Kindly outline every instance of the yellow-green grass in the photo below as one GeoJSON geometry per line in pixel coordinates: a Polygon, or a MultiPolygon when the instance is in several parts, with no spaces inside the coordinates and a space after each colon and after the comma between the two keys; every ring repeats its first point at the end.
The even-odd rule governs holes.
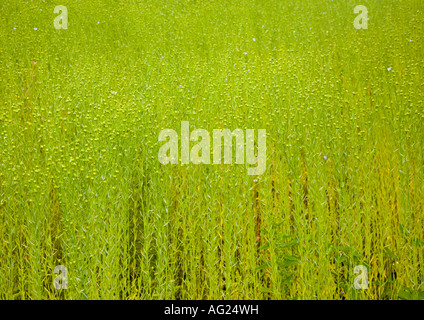
{"type": "Polygon", "coordinates": [[[334,1],[309,0],[151,1],[50,1],[2,0],[0,10],[0,299],[393,299],[422,297],[424,258],[424,101],[423,97],[424,25],[424,2],[416,0],[334,1]],[[181,121],[190,121],[190,129],[267,129],[267,170],[262,176],[248,176],[244,165],[163,165],[158,161],[159,131],[168,128],[179,131],[181,121]],[[56,30],[53,25],[55,5],[66,5],[69,17],[68,30],[56,30]],[[55,290],[53,268],[63,264],[68,270],[69,289],[55,290]],[[368,29],[356,30],[353,25],[355,5],[368,7],[368,29]],[[368,290],[358,290],[353,287],[356,265],[368,267],[368,290]]]}

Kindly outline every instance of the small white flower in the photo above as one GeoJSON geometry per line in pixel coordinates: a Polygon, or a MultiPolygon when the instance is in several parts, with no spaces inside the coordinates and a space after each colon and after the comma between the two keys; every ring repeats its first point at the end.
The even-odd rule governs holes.
{"type": "Polygon", "coordinates": [[[255,37],[254,39],[253,37],[253,41],[256,41],[255,37]]]}
{"type": "Polygon", "coordinates": [[[388,71],[392,70],[391,69],[391,67],[387,68],[388,71]]]}
{"type": "Polygon", "coordinates": [[[225,82],[227,82],[227,78],[226,77],[225,82]]]}
{"type": "Polygon", "coordinates": [[[97,24],[101,23],[99,22],[98,20],[97,24]]]}
{"type": "Polygon", "coordinates": [[[322,157],[325,159],[323,160],[327,160],[327,156],[322,157]]]}
{"type": "Polygon", "coordinates": [[[35,28],[33,29],[36,31],[39,29],[35,28]]]}
{"type": "Polygon", "coordinates": [[[263,28],[266,26],[262,25],[262,29],[263,28]]]}
{"type": "Polygon", "coordinates": [[[409,42],[413,42],[412,38],[411,40],[410,38],[409,42]]]}
{"type": "Polygon", "coordinates": [[[112,93],[116,95],[118,93],[116,91],[112,91],[112,93]]]}
{"type": "Polygon", "coordinates": [[[245,55],[247,55],[247,52],[244,52],[245,55]]]}
{"type": "Polygon", "coordinates": [[[16,30],[18,28],[14,27],[13,30],[16,30]]]}

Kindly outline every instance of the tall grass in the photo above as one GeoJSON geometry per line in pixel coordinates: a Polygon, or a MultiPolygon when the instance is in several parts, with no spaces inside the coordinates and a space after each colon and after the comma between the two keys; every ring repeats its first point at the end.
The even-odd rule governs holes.
{"type": "Polygon", "coordinates": [[[61,1],[69,10],[68,30],[56,30],[53,25],[55,1],[5,1],[0,4],[0,248],[0,299],[392,299],[422,297],[424,256],[424,188],[423,29],[424,9],[422,1],[291,1],[180,1],[61,1]],[[165,127],[179,131],[181,121],[190,121],[190,129],[248,128],[267,129],[267,170],[262,176],[248,176],[244,165],[160,165],[158,134],[165,127]],[[353,8],[360,3],[368,7],[370,20],[368,30],[355,30],[353,8]],[[68,270],[69,289],[55,290],[53,267],[64,264],[68,270]],[[356,264],[368,267],[368,290],[358,290],[353,287],[356,264]]]}

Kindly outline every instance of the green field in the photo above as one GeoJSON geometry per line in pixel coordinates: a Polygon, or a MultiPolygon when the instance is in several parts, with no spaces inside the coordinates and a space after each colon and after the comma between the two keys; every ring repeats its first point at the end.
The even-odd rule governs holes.
{"type": "Polygon", "coordinates": [[[60,0],[0,0],[0,299],[424,299],[424,0],[210,0],[126,0],[60,0]],[[266,171],[261,175],[248,175],[245,164],[218,164],[160,164],[157,155],[164,142],[158,140],[160,130],[172,129],[180,133],[181,121],[190,121],[190,132],[199,127],[211,133],[215,129],[266,129],[266,171]],[[68,272],[68,289],[56,289],[54,267],[63,264],[68,272]],[[55,29],[56,5],[66,5],[68,12],[68,29],[55,29]],[[355,29],[356,5],[368,7],[368,29],[355,29]],[[368,268],[368,289],[354,288],[357,265],[368,268]]]}

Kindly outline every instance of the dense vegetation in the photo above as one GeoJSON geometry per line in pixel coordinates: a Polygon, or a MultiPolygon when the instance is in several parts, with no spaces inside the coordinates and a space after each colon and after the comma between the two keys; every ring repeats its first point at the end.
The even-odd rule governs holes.
{"type": "Polygon", "coordinates": [[[411,0],[322,1],[318,0],[238,0],[184,1],[134,0],[50,1],[2,0],[0,4],[0,249],[0,299],[408,299],[422,297],[424,258],[424,64],[424,2],[411,0]],[[180,130],[181,121],[190,121],[190,129],[267,129],[267,169],[262,176],[247,175],[245,164],[162,165],[158,160],[159,132],[166,128],[180,130]],[[53,285],[54,266],[67,266],[69,289],[56,290],[53,285]],[[368,290],[358,290],[353,287],[356,265],[368,267],[368,290]],[[68,29],[56,30],[53,24],[57,4],[68,7],[68,29]],[[356,5],[366,5],[369,17],[368,29],[354,29],[356,5]]]}

